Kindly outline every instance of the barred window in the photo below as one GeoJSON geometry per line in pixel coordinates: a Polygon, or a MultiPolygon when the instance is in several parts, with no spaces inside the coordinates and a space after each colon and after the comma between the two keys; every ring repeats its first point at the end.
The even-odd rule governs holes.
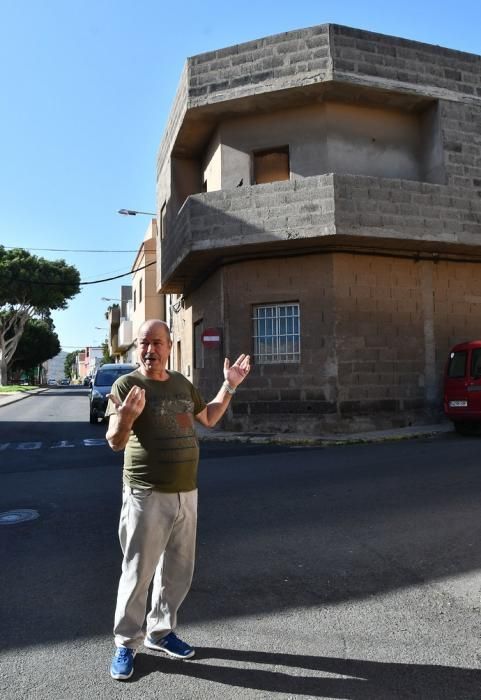
{"type": "Polygon", "coordinates": [[[295,362],[300,362],[300,319],[298,303],[282,304],[255,306],[253,310],[253,323],[254,357],[255,361],[260,364],[295,362]]]}

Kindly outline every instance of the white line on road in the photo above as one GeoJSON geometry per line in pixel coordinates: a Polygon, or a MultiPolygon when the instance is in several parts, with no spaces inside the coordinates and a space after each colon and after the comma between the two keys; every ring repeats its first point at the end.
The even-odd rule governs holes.
{"type": "Polygon", "coordinates": [[[98,447],[107,445],[107,441],[103,438],[88,438],[77,441],[72,441],[64,440],[56,442],[50,445],[40,441],[28,442],[14,442],[0,443],[0,451],[4,451],[8,449],[15,450],[21,450],[25,451],[43,449],[60,449],[80,447],[98,447]]]}

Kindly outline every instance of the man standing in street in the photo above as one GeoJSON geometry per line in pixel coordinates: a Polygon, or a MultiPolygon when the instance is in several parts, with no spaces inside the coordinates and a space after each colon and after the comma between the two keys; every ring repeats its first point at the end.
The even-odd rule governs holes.
{"type": "Polygon", "coordinates": [[[250,371],[249,355],[240,355],[232,366],[226,357],[224,364],[224,381],[215,398],[207,405],[198,391],[182,374],[166,369],[172,345],[169,328],[164,321],[150,319],[142,325],[138,333],[139,368],[114,382],[107,412],[109,423],[106,437],[113,451],[125,450],[123,474],[123,499],[119,528],[119,535],[123,556],[122,571],[118,590],[114,630],[116,650],[110,668],[112,678],[123,681],[133,675],[135,653],[140,644],[178,659],[186,659],[194,656],[195,650],[176,636],[177,612],[191,585],[194,567],[197,514],[197,473],[199,450],[194,424],[194,418],[206,427],[213,427],[224,414],[237,387],[250,371]],[[148,590],[153,578],[151,610],[146,614],[148,590]]]}

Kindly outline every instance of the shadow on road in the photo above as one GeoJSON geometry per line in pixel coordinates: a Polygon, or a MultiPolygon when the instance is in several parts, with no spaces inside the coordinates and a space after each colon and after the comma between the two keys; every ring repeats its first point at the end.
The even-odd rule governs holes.
{"type": "MultiPolygon", "coordinates": [[[[229,446],[201,462],[198,555],[193,588],[182,610],[182,622],[193,624],[233,617],[263,615],[300,607],[313,608],[365,598],[481,568],[480,468],[477,443],[454,439],[302,450],[229,456],[229,446]]],[[[22,470],[15,474],[17,451],[0,453],[0,461],[7,459],[8,473],[3,473],[0,508],[35,508],[41,513],[37,521],[0,529],[0,617],[4,631],[0,644],[8,648],[110,634],[120,565],[119,547],[116,534],[121,494],[120,456],[100,447],[54,450],[56,462],[52,472],[43,468],[39,453],[30,453],[30,469],[25,472],[27,456],[22,454],[22,470]]],[[[414,667],[420,678],[462,677],[463,670],[414,667]]],[[[386,665],[365,665],[360,676],[368,675],[371,686],[382,683],[386,665]]],[[[382,697],[362,690],[366,681],[336,681],[360,687],[355,697],[382,697]]],[[[281,684],[282,674],[259,672],[266,683],[281,684]]],[[[228,671],[244,680],[249,687],[250,671],[228,671]]],[[[84,426],[87,435],[99,434],[95,426],[84,426]]],[[[400,666],[398,671],[407,677],[413,668],[400,666]]],[[[228,673],[203,666],[207,673],[228,673]]]]}
{"type": "Polygon", "coordinates": [[[145,676],[161,673],[165,676],[176,675],[205,680],[232,687],[262,691],[266,693],[282,693],[294,697],[348,698],[352,700],[383,700],[408,698],[470,700],[478,696],[481,683],[481,671],[468,669],[430,665],[383,663],[360,660],[249,651],[200,647],[197,651],[195,659],[188,662],[175,662],[144,653],[137,654],[136,671],[132,683],[138,682],[145,676]],[[255,664],[275,667],[275,670],[244,667],[255,664]],[[345,678],[329,678],[321,674],[337,674],[345,678]],[[222,660],[222,665],[211,664],[213,660],[222,660]],[[302,675],[302,669],[310,671],[310,675],[302,675]],[[244,666],[229,665],[229,661],[244,666]],[[286,667],[281,672],[278,667],[286,667]]]}

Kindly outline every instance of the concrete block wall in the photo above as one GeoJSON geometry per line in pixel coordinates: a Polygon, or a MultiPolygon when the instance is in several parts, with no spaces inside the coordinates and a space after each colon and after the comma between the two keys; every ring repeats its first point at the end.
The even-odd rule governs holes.
{"type": "Polygon", "coordinates": [[[230,323],[229,347],[233,355],[239,350],[252,352],[253,306],[261,304],[298,302],[300,307],[301,339],[301,363],[272,364],[254,364],[249,380],[239,391],[232,405],[232,410],[226,422],[226,427],[259,430],[295,429],[300,423],[317,431],[324,419],[336,413],[336,361],[333,337],[334,320],[332,266],[332,256],[324,255],[235,263],[224,268],[226,318],[235,319],[235,323],[230,323]]]}
{"type": "Polygon", "coordinates": [[[379,423],[379,414],[399,413],[398,424],[405,426],[424,405],[426,380],[425,375],[426,340],[424,330],[425,314],[421,284],[421,265],[410,260],[342,254],[335,257],[334,274],[336,285],[336,342],[338,361],[338,410],[344,420],[368,423],[376,416],[379,423]]]}
{"type": "Polygon", "coordinates": [[[469,196],[475,196],[478,201],[474,203],[478,205],[481,198],[481,103],[468,105],[452,101],[440,101],[440,121],[442,133],[445,167],[449,184],[465,192],[469,192],[469,196]]]}
{"type": "Polygon", "coordinates": [[[171,150],[186,111],[215,102],[237,99],[254,94],[305,85],[322,80],[329,75],[331,63],[329,52],[329,25],[321,25],[312,28],[279,34],[201,54],[187,59],[173,106],[161,144],[158,157],[159,169],[171,150]]]}
{"type": "Polygon", "coordinates": [[[187,60],[159,151],[158,172],[169,155],[187,111],[252,96],[333,81],[457,101],[478,105],[481,94],[481,57],[476,55],[371,32],[326,24],[267,37],[194,56],[187,60]]]}
{"type": "Polygon", "coordinates": [[[435,322],[436,344],[436,355],[435,360],[438,373],[442,370],[447,359],[447,354],[450,348],[457,343],[481,338],[481,293],[479,283],[481,270],[479,265],[467,262],[459,263],[441,261],[433,266],[433,305],[435,322]]]}
{"type": "Polygon", "coordinates": [[[174,290],[175,283],[170,279],[174,276],[182,277],[181,263],[191,254],[214,249],[218,254],[239,245],[244,246],[301,239],[305,237],[334,234],[334,204],[332,175],[325,175],[301,180],[280,182],[240,188],[232,191],[219,191],[191,196],[184,205],[162,246],[161,272],[162,290],[174,290]]]}
{"type": "Polygon", "coordinates": [[[444,244],[480,245],[477,238],[481,233],[481,197],[473,197],[473,191],[460,186],[440,185],[403,180],[388,179],[343,175],[334,175],[335,208],[336,230],[338,234],[354,232],[361,237],[380,237],[429,243],[433,252],[439,249],[444,244]]]}
{"type": "Polygon", "coordinates": [[[188,100],[189,78],[189,65],[187,61],[184,65],[167,123],[164,131],[159,149],[157,164],[157,180],[158,182],[162,170],[170,162],[170,152],[185,114],[189,106],[188,100]]]}
{"type": "Polygon", "coordinates": [[[337,25],[330,25],[330,48],[333,64],[333,80],[370,82],[381,87],[406,87],[411,90],[436,97],[445,97],[473,101],[481,96],[481,57],[476,55],[428,44],[337,25]]]}
{"type": "Polygon", "coordinates": [[[260,92],[277,90],[323,80],[330,70],[329,25],[321,25],[306,29],[298,30],[271,36],[195,56],[189,59],[189,96],[192,107],[227,99],[235,99],[260,92]]]}
{"type": "MultiPolygon", "coordinates": [[[[169,199],[170,152],[188,111],[208,107],[212,118],[214,105],[281,89],[287,92],[302,85],[332,81],[383,89],[387,106],[392,96],[410,92],[438,101],[432,128],[441,133],[440,154],[436,156],[437,178],[443,170],[446,184],[437,186],[386,179],[335,175],[337,233],[349,230],[364,238],[371,236],[407,239],[414,238],[437,245],[452,243],[477,246],[481,225],[481,57],[397,38],[333,25],[323,25],[265,38],[193,57],[186,64],[159,155],[158,204],[169,199]],[[323,63],[321,67],[310,65],[306,57],[310,53],[323,63]]],[[[282,201],[277,182],[264,200],[264,211],[258,201],[252,209],[252,197],[262,198],[261,185],[257,196],[249,188],[190,197],[180,214],[173,218],[168,205],[168,226],[175,238],[162,245],[162,271],[158,273],[159,288],[174,271],[174,261],[182,261],[189,253],[194,228],[198,229],[196,246],[214,248],[222,226],[222,237],[233,246],[260,231],[273,238],[299,238],[332,233],[332,217],[316,216],[316,200],[296,209],[293,203],[282,201]],[[194,218],[188,208],[197,209],[191,201],[199,198],[213,213],[194,218]],[[308,217],[308,206],[314,207],[308,217]]],[[[289,191],[290,183],[280,183],[289,191]]]]}
{"type": "Polygon", "coordinates": [[[472,263],[445,261],[436,262],[343,253],[325,253],[270,260],[247,261],[226,265],[208,278],[186,301],[186,308],[174,318],[174,336],[181,340],[184,362],[191,362],[193,323],[202,319],[205,327],[221,328],[223,336],[222,347],[205,350],[205,365],[202,371],[193,370],[193,379],[208,400],[215,394],[222,376],[223,356],[235,357],[241,352],[252,352],[253,306],[259,304],[299,302],[301,330],[301,363],[254,365],[248,383],[240,388],[224,423],[225,428],[255,431],[344,432],[405,425],[439,419],[442,411],[442,377],[449,350],[457,342],[479,338],[481,323],[481,294],[473,293],[479,284],[479,266],[472,263]]]}
{"type": "Polygon", "coordinates": [[[354,427],[375,428],[395,424],[404,425],[428,418],[438,419],[442,412],[443,373],[450,349],[455,343],[479,338],[481,326],[481,294],[473,293],[479,279],[479,266],[471,263],[448,261],[436,262],[340,254],[334,257],[334,269],[336,316],[336,349],[338,361],[338,409],[341,419],[354,427]]]}
{"type": "Polygon", "coordinates": [[[207,397],[215,392],[221,375],[223,352],[232,357],[243,351],[252,352],[252,309],[255,304],[299,302],[301,323],[301,363],[254,365],[248,383],[240,388],[224,425],[228,428],[254,431],[345,432],[406,425],[439,419],[442,413],[442,386],[443,372],[449,349],[457,342],[477,338],[481,327],[481,295],[471,294],[479,274],[478,265],[467,263],[419,261],[352,254],[328,254],[236,263],[219,270],[191,297],[193,319],[203,318],[206,324],[227,329],[223,349],[208,351],[205,372],[199,373],[200,387],[207,397]]]}
{"type": "Polygon", "coordinates": [[[472,197],[471,191],[460,186],[438,185],[402,180],[343,175],[324,175],[297,180],[247,187],[192,196],[184,205],[163,245],[161,268],[162,289],[175,292],[171,279],[181,274],[181,266],[189,255],[210,249],[217,251],[219,255],[230,248],[279,241],[297,241],[328,236],[353,236],[361,240],[390,239],[398,244],[407,243],[412,251],[441,252],[449,249],[462,254],[464,246],[478,246],[481,232],[481,197],[472,197]]]}

